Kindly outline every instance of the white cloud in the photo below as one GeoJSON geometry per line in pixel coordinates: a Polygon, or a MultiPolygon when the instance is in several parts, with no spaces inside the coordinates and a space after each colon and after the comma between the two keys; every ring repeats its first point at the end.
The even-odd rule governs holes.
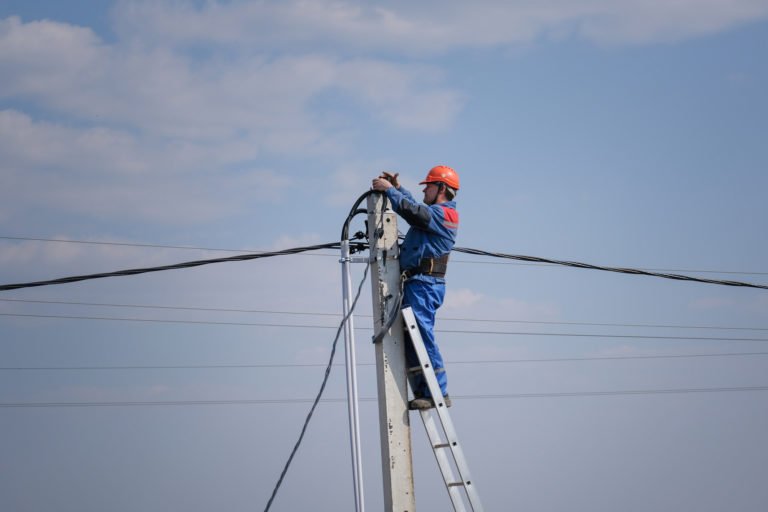
{"type": "Polygon", "coordinates": [[[590,12],[580,25],[579,32],[586,38],[600,42],[619,43],[648,43],[674,41],[719,32],[741,23],[763,19],[768,15],[768,2],[761,0],[677,0],[661,3],[636,0],[628,3],[603,2],[600,9],[590,12]]]}
{"type": "Polygon", "coordinates": [[[4,79],[0,83],[0,94],[5,95],[19,94],[30,96],[58,88],[68,88],[94,78],[93,73],[99,70],[96,63],[103,67],[110,61],[109,51],[89,28],[79,27],[47,20],[24,23],[17,17],[10,17],[0,21],[0,68],[3,72],[4,79]]]}
{"type": "Polygon", "coordinates": [[[475,292],[469,289],[454,289],[448,288],[444,303],[439,312],[439,316],[467,318],[519,321],[549,321],[559,319],[559,309],[557,305],[547,302],[542,302],[521,300],[513,297],[497,297],[475,292]]]}
{"type": "MultiPolygon", "coordinates": [[[[457,94],[441,86],[438,70],[419,65],[401,65],[370,59],[351,59],[311,54],[268,57],[230,53],[220,58],[192,59],[179,50],[142,44],[138,41],[105,43],[89,29],[51,21],[24,23],[13,17],[0,21],[0,75],[8,78],[0,82],[0,98],[22,99],[42,107],[43,120],[11,108],[0,112],[0,147],[3,157],[5,189],[9,202],[24,199],[24,208],[42,204],[99,216],[171,221],[216,219],[241,210],[250,199],[249,192],[257,188],[256,196],[275,201],[290,180],[265,170],[246,171],[264,151],[301,156],[342,151],[364,110],[364,117],[418,130],[438,130],[451,123],[461,105],[457,94]],[[311,103],[323,93],[340,93],[350,113],[334,108],[332,119],[311,103]],[[333,130],[325,130],[324,123],[334,123],[333,130]]],[[[2,216],[10,219],[7,203],[2,216]]]]}
{"type": "MultiPolygon", "coordinates": [[[[394,2],[381,6],[334,0],[294,1],[120,2],[114,12],[117,40],[106,42],[91,29],[48,20],[23,23],[17,16],[0,21],[0,99],[29,103],[35,110],[7,109],[0,112],[0,151],[3,156],[3,203],[0,218],[11,222],[23,209],[43,206],[96,216],[177,222],[220,218],[242,210],[254,191],[273,202],[291,181],[265,169],[250,170],[265,151],[302,157],[320,154],[347,155],[359,124],[371,120],[414,132],[434,132],[452,126],[464,103],[461,93],[447,84],[441,70],[410,57],[460,48],[510,45],[543,37],[578,37],[611,42],[650,42],[695,36],[766,16],[768,1],[679,0],[658,5],[636,0],[617,5],[609,1],[512,3],[487,0],[471,3],[394,2]],[[339,101],[332,111],[318,106],[328,94],[339,101]]],[[[371,177],[359,177],[342,165],[336,174],[360,191],[371,177]]]]}
{"type": "Polygon", "coordinates": [[[449,126],[460,110],[462,103],[461,95],[457,92],[441,87],[442,72],[438,69],[430,66],[406,65],[370,60],[353,60],[339,64],[339,86],[368,106],[379,117],[394,125],[418,130],[435,131],[449,126]]]}
{"type": "Polygon", "coordinates": [[[472,290],[466,289],[456,289],[458,290],[448,289],[446,295],[443,307],[448,310],[464,311],[484,298],[483,294],[473,292],[472,290]]]}
{"type": "Polygon", "coordinates": [[[2,110],[0,114],[0,148],[5,164],[14,164],[22,166],[71,168],[80,171],[84,169],[95,170],[107,168],[119,173],[137,171],[147,171],[151,161],[147,157],[147,148],[140,149],[137,139],[127,133],[100,127],[79,129],[49,122],[34,122],[30,116],[15,110],[2,110]]]}
{"type": "Polygon", "coordinates": [[[326,203],[332,205],[351,206],[351,198],[356,198],[364,191],[370,189],[372,180],[379,171],[383,171],[390,168],[390,164],[384,160],[366,161],[358,160],[360,161],[350,161],[342,165],[332,173],[329,182],[335,185],[327,192],[326,203]]]}
{"type": "Polygon", "coordinates": [[[440,87],[437,70],[420,66],[395,64],[376,60],[348,59],[308,54],[268,58],[259,54],[239,55],[235,52],[209,59],[194,59],[170,48],[122,44],[106,45],[88,29],[49,21],[23,23],[13,17],[0,22],[0,72],[9,79],[0,84],[0,96],[32,99],[49,108],[87,122],[118,124],[148,135],[213,142],[243,140],[251,148],[244,157],[253,156],[258,148],[304,151],[327,143],[309,105],[310,101],[322,92],[338,89],[373,111],[374,116],[397,125],[425,129],[439,128],[450,122],[460,106],[455,92],[440,87]]]}
{"type": "Polygon", "coordinates": [[[736,24],[764,18],[768,12],[768,2],[761,0],[675,0],[661,3],[644,0],[628,0],[618,3],[612,0],[513,2],[498,0],[480,0],[475,2],[397,1],[381,5],[337,0],[294,0],[277,2],[207,2],[196,8],[189,2],[123,2],[116,12],[119,29],[125,35],[141,33],[143,40],[183,45],[204,42],[239,46],[245,44],[273,48],[347,48],[347,52],[364,51],[383,51],[410,54],[439,53],[463,47],[482,47],[523,43],[542,37],[555,38],[574,36],[594,41],[616,43],[651,43],[683,39],[730,28],[736,24]]]}
{"type": "Polygon", "coordinates": [[[0,111],[0,152],[4,156],[3,185],[0,195],[5,205],[14,205],[16,210],[54,208],[101,218],[147,220],[158,222],[201,221],[222,218],[242,210],[255,199],[271,202],[280,200],[284,189],[294,182],[267,169],[250,169],[226,173],[221,168],[227,164],[228,157],[219,155],[215,148],[189,143],[174,143],[164,147],[125,132],[100,127],[80,129],[49,122],[35,122],[28,115],[12,110],[0,111]]]}

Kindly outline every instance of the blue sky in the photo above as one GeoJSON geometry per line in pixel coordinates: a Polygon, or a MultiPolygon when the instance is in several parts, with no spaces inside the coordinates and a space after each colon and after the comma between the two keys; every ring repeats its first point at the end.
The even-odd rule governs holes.
{"type": "MultiPolygon", "coordinates": [[[[480,2],[190,2],[2,2],[0,13],[0,282],[8,283],[187,261],[233,253],[136,245],[263,250],[335,241],[351,205],[381,169],[396,171],[412,191],[432,165],[446,163],[461,174],[459,246],[759,283],[768,283],[765,191],[768,186],[768,62],[768,1],[586,2],[480,2]],[[114,245],[34,241],[27,238],[106,242],[114,245]]],[[[456,422],[487,509],[568,510],[763,510],[768,498],[762,479],[768,458],[766,391],[713,391],[767,386],[768,295],[763,291],[455,256],[438,324],[456,422]]],[[[328,252],[1,293],[0,307],[0,404],[107,403],[111,406],[1,407],[0,509],[19,510],[249,509],[265,505],[310,404],[127,406],[125,402],[171,402],[312,398],[320,382],[342,303],[337,256],[328,252]],[[270,327],[265,324],[322,326],[313,328],[270,327]],[[235,369],[231,365],[290,365],[235,369]]],[[[344,402],[322,402],[273,510],[352,508],[352,494],[344,402]]],[[[448,502],[419,424],[414,422],[414,460],[419,510],[446,510],[448,502]]],[[[362,401],[366,509],[382,511],[376,405],[362,401]]],[[[375,397],[369,316],[357,317],[361,397],[375,397]]],[[[344,398],[343,368],[336,367],[325,397],[344,398]]],[[[358,312],[370,316],[370,294],[365,290],[358,312]]]]}

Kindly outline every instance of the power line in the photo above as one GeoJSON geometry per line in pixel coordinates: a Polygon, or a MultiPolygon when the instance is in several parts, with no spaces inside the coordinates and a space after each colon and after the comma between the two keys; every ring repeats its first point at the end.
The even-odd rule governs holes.
{"type": "MultiPolygon", "coordinates": [[[[0,367],[0,371],[89,371],[93,370],[106,371],[129,370],[177,370],[200,369],[258,369],[323,367],[326,363],[277,363],[275,364],[209,364],[187,365],[120,365],[98,366],[32,366],[0,367]]],[[[768,355],[768,352],[737,352],[733,353],[679,354],[655,355],[609,356],[554,358],[505,359],[485,360],[451,360],[450,365],[486,365],[532,363],[567,362],[598,361],[639,360],[736,357],[759,356],[768,355]]],[[[357,366],[375,366],[375,363],[357,363],[357,366]]],[[[335,364],[332,366],[344,366],[341,364],[335,364]]]]}
{"type": "MultiPolygon", "coordinates": [[[[524,331],[499,331],[477,330],[441,329],[435,329],[435,332],[454,334],[497,335],[575,337],[598,338],[631,339],[693,340],[704,341],[736,341],[767,342],[768,338],[681,336],[637,335],[617,334],[585,333],[546,332],[524,331]]],[[[289,324],[246,322],[207,321],[189,320],[132,318],[116,317],[101,317],[65,315],[26,314],[16,313],[0,313],[0,316],[31,318],[41,318],[98,321],[121,321],[143,323],[158,323],[208,325],[220,325],[258,327],[315,329],[334,329],[334,326],[301,324],[289,324]]],[[[355,330],[371,331],[371,327],[355,327],[355,330]]]]}
{"type": "Polygon", "coordinates": [[[509,259],[532,262],[546,263],[571,267],[637,275],[651,276],[675,280],[687,281],[721,285],[739,287],[745,287],[763,289],[768,289],[768,285],[762,285],[735,281],[715,280],[694,277],[685,275],[654,272],[637,269],[601,266],[580,262],[548,259],[539,257],[493,252],[476,249],[459,247],[454,247],[453,251],[498,258],[509,259]]]}
{"type": "MultiPolygon", "coordinates": [[[[274,310],[233,308],[221,308],[194,306],[146,305],[120,303],[102,303],[75,301],[0,298],[0,301],[7,302],[46,304],[71,305],[101,307],[127,308],[169,310],[219,312],[249,313],[280,315],[340,317],[340,313],[320,312],[309,312],[274,310]]],[[[658,324],[626,323],[543,321],[506,319],[473,318],[461,317],[447,317],[439,316],[440,321],[454,321],[484,323],[512,323],[546,325],[590,326],[613,327],[692,329],[738,330],[753,331],[768,331],[768,328],[752,327],[708,326],[658,324]]],[[[364,314],[357,314],[356,317],[371,318],[374,315],[364,314]]]]}
{"type": "MultiPolygon", "coordinates": [[[[490,400],[533,398],[595,397],[633,395],[690,394],[751,392],[762,391],[768,391],[768,386],[743,386],[739,387],[692,388],[603,391],[562,392],[499,394],[476,394],[451,396],[452,399],[465,400],[492,399],[490,400]]],[[[124,407],[147,406],[234,405],[279,405],[300,404],[314,402],[311,398],[288,398],[284,399],[224,400],[184,400],[162,401],[119,401],[97,402],[6,402],[0,403],[0,408],[43,408],[66,407],[124,407]]],[[[324,403],[346,403],[346,398],[329,398],[319,400],[324,403]]],[[[377,398],[370,397],[358,399],[362,402],[377,402],[377,398]]]]}
{"type": "MultiPolygon", "coordinates": [[[[8,302],[50,304],[65,305],[76,305],[100,307],[131,308],[169,310],[192,311],[251,313],[282,315],[311,316],[325,316],[339,318],[341,314],[326,312],[309,312],[274,310],[233,308],[222,308],[191,306],[150,305],[107,303],[101,303],[74,301],[20,299],[0,298],[0,301],[8,302]]],[[[754,327],[683,325],[663,324],[631,323],[583,322],[549,321],[455,317],[449,317],[439,316],[439,321],[455,321],[485,323],[514,323],[544,325],[592,326],[611,327],[663,328],[678,329],[705,329],[728,330],[768,331],[768,328],[754,327]]],[[[372,315],[364,314],[357,314],[356,317],[372,318],[372,315]]]]}
{"type": "MultiPolygon", "coordinates": [[[[243,249],[219,248],[196,246],[140,243],[95,241],[15,236],[0,236],[0,239],[24,241],[36,241],[61,243],[87,244],[113,246],[123,246],[145,248],[157,248],[187,250],[196,250],[245,253],[257,253],[265,251],[255,249],[243,249]]],[[[653,272],[678,272],[701,273],[745,275],[768,275],[768,272],[731,271],[721,270],[681,269],[644,268],[638,270],[653,272]]],[[[558,263],[538,263],[522,261],[518,262],[494,262],[471,260],[452,259],[452,263],[503,265],[552,266],[558,263]]],[[[307,256],[337,257],[335,254],[314,253],[307,256]]]]}
{"type": "MultiPolygon", "coordinates": [[[[40,300],[0,298],[0,301],[7,302],[32,303],[47,304],[70,305],[76,305],[102,307],[151,309],[189,311],[225,312],[246,313],[256,313],[286,315],[321,316],[330,316],[338,318],[342,315],[337,313],[281,311],[256,309],[221,308],[192,306],[145,305],[133,304],[101,303],[74,301],[40,300]]],[[[355,316],[366,316],[370,317],[373,315],[361,315],[359,314],[355,316]]]]}
{"type": "Polygon", "coordinates": [[[609,396],[632,395],[678,394],[709,393],[747,392],[762,391],[768,391],[768,386],[746,386],[742,387],[697,388],[667,389],[645,390],[599,391],[573,392],[527,393],[510,394],[480,395],[471,395],[461,396],[457,395],[457,399],[471,398],[472,399],[504,399],[527,398],[547,398],[570,397],[586,397],[609,396]]]}
{"type": "MultiPolygon", "coordinates": [[[[637,270],[652,272],[679,272],[709,274],[722,274],[745,275],[768,275],[768,272],[732,271],[721,270],[685,269],[646,268],[641,267],[637,270]]],[[[486,265],[517,265],[529,267],[533,266],[546,267],[552,268],[558,265],[558,263],[538,263],[522,261],[501,262],[495,261],[484,261],[456,259],[451,258],[451,263],[479,264],[486,265]]]]}
{"type": "MultiPolygon", "coordinates": [[[[220,248],[192,246],[140,243],[118,242],[93,241],[66,239],[40,238],[29,237],[0,236],[0,239],[24,241],[35,241],[92,245],[115,246],[121,246],[143,248],[154,248],[210,251],[247,253],[262,253],[267,251],[256,249],[242,249],[220,248]]],[[[321,254],[324,256],[336,256],[329,254],[321,254]]]]}
{"type": "Polygon", "coordinates": [[[130,318],[116,317],[100,317],[88,316],[66,315],[27,314],[17,313],[0,313],[0,316],[35,318],[62,319],[97,321],[121,321],[143,323],[165,323],[180,324],[213,325],[246,326],[264,327],[293,328],[332,329],[336,326],[320,325],[285,324],[275,323],[243,322],[211,321],[183,320],[169,319],[130,318]]]}
{"type": "Polygon", "coordinates": [[[130,269],[112,272],[67,277],[44,281],[10,284],[0,286],[1,291],[68,283],[111,277],[124,276],[194,267],[218,263],[250,260],[278,256],[291,255],[314,250],[339,247],[338,241],[324,244],[287,249],[276,251],[227,257],[192,261],[156,267],[130,269]]]}
{"type": "MultiPolygon", "coordinates": [[[[112,272],[68,277],[44,281],[0,285],[0,291],[68,283],[110,277],[123,276],[194,267],[216,263],[241,261],[292,254],[321,249],[339,248],[339,242],[329,243],[270,252],[194,261],[156,267],[132,269],[112,272]]],[[[556,260],[537,257],[493,252],[470,248],[454,247],[453,251],[505,259],[509,259],[532,262],[546,263],[571,267],[597,270],[637,275],[651,276],[669,279],[747,288],[768,289],[768,285],[762,285],[743,282],[707,279],[679,274],[662,273],[646,271],[638,269],[600,266],[579,262],[556,260]]]]}
{"type": "Polygon", "coordinates": [[[683,325],[661,324],[625,323],[587,322],[545,321],[521,320],[487,319],[438,317],[440,321],[457,321],[487,323],[514,323],[544,325],[577,326],[621,327],[644,328],[690,329],[727,330],[768,331],[768,328],[750,327],[707,326],[683,325]]]}

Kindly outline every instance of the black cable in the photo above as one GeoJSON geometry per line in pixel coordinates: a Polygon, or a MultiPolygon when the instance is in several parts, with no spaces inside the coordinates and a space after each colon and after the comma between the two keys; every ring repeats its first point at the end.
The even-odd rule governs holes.
{"type": "Polygon", "coordinates": [[[209,264],[249,260],[302,253],[303,252],[321,249],[339,249],[339,242],[333,242],[317,245],[300,247],[256,254],[249,254],[220,258],[193,261],[156,267],[131,269],[113,272],[68,277],[45,281],[0,285],[0,291],[67,283],[110,277],[134,275],[152,272],[195,267],[209,264]]]}
{"type": "MultiPolygon", "coordinates": [[[[67,283],[100,278],[131,275],[175,269],[187,268],[216,263],[239,261],[294,254],[321,249],[338,249],[340,244],[336,242],[261,253],[194,261],[158,267],[134,269],[105,273],[69,277],[45,281],[0,285],[0,291],[67,283]]],[[[556,260],[530,256],[499,253],[470,248],[454,247],[453,251],[476,255],[573,267],[629,274],[650,276],[676,280],[696,282],[729,286],[755,288],[768,290],[768,285],[764,285],[742,282],[699,278],[685,275],[654,272],[639,269],[601,266],[579,262],[556,260]]],[[[346,220],[342,231],[343,235],[348,235],[349,223],[354,216],[365,211],[357,208],[357,204],[374,191],[368,191],[360,197],[346,220]]],[[[362,242],[357,250],[364,248],[362,242]]]]}
{"type": "MultiPolygon", "coordinates": [[[[768,275],[768,272],[731,271],[719,270],[689,269],[676,269],[654,268],[640,268],[640,270],[652,272],[681,272],[694,273],[717,274],[759,275],[763,276],[768,275]]],[[[554,265],[550,263],[515,262],[505,262],[483,261],[463,259],[456,259],[452,258],[451,263],[477,264],[494,265],[505,265],[536,266],[552,268],[554,265]]]]}
{"type": "MultiPolygon", "coordinates": [[[[313,413],[319,402],[326,386],[331,370],[339,337],[345,323],[352,314],[360,297],[362,289],[368,275],[369,265],[366,265],[363,277],[358,287],[356,295],[347,314],[343,318],[338,327],[332,346],[330,357],[325,371],[324,378],[319,391],[306,418],[299,437],[284,467],[267,504],[264,512],[268,512],[275,498],[284,478],[299,447],[302,441],[313,413]]],[[[349,242],[349,225],[354,216],[366,210],[358,210],[358,207],[363,200],[370,195],[374,191],[365,191],[356,201],[350,211],[343,225],[341,237],[341,243],[349,242]]]]}
{"type": "Polygon", "coordinates": [[[699,278],[678,274],[661,273],[629,268],[607,267],[578,262],[555,260],[530,256],[499,253],[469,248],[458,247],[454,247],[453,251],[469,254],[487,256],[531,262],[542,263],[597,270],[621,273],[659,277],[668,279],[690,281],[713,284],[741,287],[747,287],[763,289],[768,289],[768,285],[762,285],[733,281],[714,280],[699,278]]]}
{"type": "Polygon", "coordinates": [[[359,196],[353,205],[343,225],[341,236],[341,240],[344,241],[349,240],[349,226],[352,219],[358,214],[368,212],[364,209],[358,209],[363,200],[372,194],[377,192],[372,190],[368,190],[359,196]]]}
{"type": "MultiPolygon", "coordinates": [[[[122,246],[148,248],[166,248],[171,249],[194,250],[248,253],[264,252],[254,249],[242,249],[220,248],[193,246],[184,246],[161,244],[133,243],[123,242],[107,242],[80,240],[44,238],[12,236],[0,236],[0,239],[26,241],[37,241],[63,243],[86,244],[114,246],[122,246]]],[[[758,272],[711,270],[683,269],[668,269],[646,268],[640,270],[645,270],[655,272],[679,272],[702,273],[725,274],[756,275],[768,275],[768,272],[758,272]]],[[[488,264],[506,265],[523,264],[525,263],[499,262],[490,262],[466,260],[452,259],[451,263],[488,264]]],[[[313,254],[313,256],[337,257],[333,254],[313,254]]],[[[533,263],[530,265],[535,265],[550,266],[551,264],[543,263],[539,264],[533,263]]],[[[358,210],[357,213],[365,213],[365,210],[358,210]]]]}
{"type": "Polygon", "coordinates": [[[310,420],[321,398],[327,383],[331,370],[336,350],[338,340],[344,324],[351,315],[355,308],[367,277],[369,265],[366,265],[363,277],[358,287],[357,293],[351,305],[349,312],[345,315],[340,324],[333,342],[330,357],[325,371],[324,378],[319,391],[306,418],[299,437],[288,459],[266,506],[265,512],[269,510],[281,484],[298,449],[302,441],[308,426],[310,420]]]}
{"type": "Polygon", "coordinates": [[[373,336],[372,341],[374,344],[380,342],[392,326],[398,317],[402,306],[404,291],[404,286],[406,279],[404,274],[401,274],[400,281],[400,287],[397,299],[394,303],[386,322],[379,331],[373,336]]]}

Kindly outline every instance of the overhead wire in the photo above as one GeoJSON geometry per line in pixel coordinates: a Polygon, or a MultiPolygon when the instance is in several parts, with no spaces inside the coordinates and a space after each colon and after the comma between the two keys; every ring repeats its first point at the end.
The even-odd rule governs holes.
{"type": "MultiPolygon", "coordinates": [[[[339,248],[339,242],[328,243],[269,252],[193,261],[161,266],[123,270],[119,271],[68,277],[43,281],[0,285],[0,291],[5,291],[26,288],[60,284],[110,277],[124,276],[201,266],[217,263],[251,260],[255,259],[301,253],[321,249],[339,248]]],[[[650,276],[675,280],[721,285],[725,286],[764,289],[768,290],[768,285],[726,280],[708,279],[679,274],[655,272],[632,268],[602,266],[580,262],[550,259],[538,257],[487,251],[478,249],[459,247],[454,247],[453,251],[476,255],[530,262],[545,263],[570,267],[636,275],[650,276]]],[[[365,211],[357,209],[357,203],[346,220],[349,221],[354,215],[365,211]]],[[[342,235],[346,235],[348,230],[348,222],[346,222],[342,235]]]]}
{"type": "MultiPolygon", "coordinates": [[[[157,248],[170,249],[249,253],[257,253],[266,251],[254,249],[241,249],[180,245],[119,242],[95,241],[67,239],[47,238],[15,236],[0,236],[0,239],[23,241],[36,241],[58,243],[89,244],[111,246],[122,246],[144,248],[157,248]]],[[[768,272],[748,271],[738,271],[703,269],[675,269],[653,268],[640,268],[639,270],[654,272],[678,272],[747,275],[768,275],[768,272]]],[[[450,262],[457,263],[495,265],[519,265],[552,267],[557,265],[550,263],[538,263],[522,261],[511,261],[501,262],[454,259],[450,262]]],[[[317,253],[312,253],[308,256],[337,257],[337,254],[317,253]]]]}
{"type": "Polygon", "coordinates": [[[713,284],[737,287],[743,287],[763,289],[768,289],[768,285],[755,284],[735,281],[706,279],[686,275],[654,272],[631,268],[614,267],[602,266],[580,262],[572,261],[550,259],[540,257],[501,253],[469,248],[459,247],[454,247],[453,251],[469,254],[531,262],[545,263],[570,267],[628,274],[658,277],[668,279],[713,284]]]}
{"type": "Polygon", "coordinates": [[[320,249],[339,248],[339,242],[332,242],[308,246],[298,247],[276,251],[258,253],[219,258],[206,259],[153,267],[129,269],[111,272],[66,277],[51,280],[0,285],[0,291],[5,291],[26,288],[62,284],[111,277],[125,276],[195,267],[212,264],[239,261],[245,261],[270,257],[297,254],[320,249]]]}
{"type": "MultiPolygon", "coordinates": [[[[187,365],[117,365],[95,366],[10,366],[0,367],[0,371],[108,371],[131,370],[151,370],[228,369],[262,369],[323,367],[326,363],[275,363],[273,364],[209,364],[187,365]]],[[[675,359],[710,358],[760,356],[768,355],[768,352],[723,352],[719,353],[671,354],[612,356],[575,357],[545,358],[511,359],[477,360],[452,360],[450,365],[486,365],[533,363],[609,361],[675,359]]],[[[356,366],[376,366],[373,362],[369,363],[359,362],[356,366]]],[[[332,366],[344,366],[337,363],[332,366]]]]}
{"type": "MultiPolygon", "coordinates": [[[[311,418],[319,402],[341,402],[345,399],[321,399],[332,367],[338,339],[344,323],[355,307],[360,296],[368,271],[368,265],[349,312],[338,327],[320,389],[314,399],[248,400],[221,400],[106,402],[35,403],[31,402],[0,403],[1,408],[22,407],[100,407],[133,406],[220,405],[241,405],[302,403],[313,402],[303,425],[300,435],[284,467],[265,509],[268,511],[302,441],[311,418]]],[[[134,275],[152,272],[194,267],[216,263],[239,261],[301,253],[322,249],[339,249],[339,243],[335,242],[277,251],[244,254],[238,256],[191,261],[169,265],[67,277],[52,280],[0,285],[0,291],[68,283],[111,277],[134,275]]],[[[465,248],[454,248],[455,252],[521,261],[528,263],[560,265],[573,267],[722,285],[768,289],[768,286],[742,282],[705,279],[682,275],[635,269],[599,266],[583,263],[492,252],[465,248]]],[[[629,395],[652,394],[750,392],[768,390],[768,386],[640,390],[514,394],[456,396],[453,398],[494,399],[629,395]]],[[[2,316],[20,316],[40,318],[64,318],[84,320],[101,320],[186,323],[225,325],[255,325],[273,327],[312,328],[333,328],[326,326],[320,326],[226,322],[209,322],[185,320],[139,319],[52,315],[27,315],[3,312],[2,316]]],[[[548,336],[581,336],[622,338],[723,340],[723,338],[677,337],[563,333],[530,333],[458,330],[439,330],[448,333],[525,335],[548,336]]],[[[349,220],[360,212],[357,208],[365,193],[353,207],[342,231],[342,240],[347,240],[349,220]]],[[[153,244],[131,244],[115,242],[95,242],[106,245],[132,245],[146,247],[161,247],[153,244]]],[[[724,338],[731,341],[768,341],[768,339],[750,338],[724,338]]],[[[559,358],[556,360],[596,360],[601,358],[559,358]]],[[[164,246],[165,248],[192,249],[186,246],[164,246]]],[[[364,398],[363,401],[374,401],[376,398],[364,398]]],[[[56,240],[64,242],[77,242],[66,240],[56,240]]],[[[204,250],[225,250],[206,248],[204,250]]],[[[6,239],[14,237],[0,237],[6,239]]]]}
{"type": "MultiPolygon", "coordinates": [[[[259,253],[272,252],[262,249],[239,249],[215,247],[209,247],[185,245],[157,244],[133,242],[102,241],[50,238],[26,237],[16,236],[0,236],[0,239],[23,241],[33,241],[57,243],[63,243],[89,245],[112,246],[124,247],[147,248],[206,251],[241,253],[259,253]]],[[[318,256],[337,257],[337,255],[324,253],[320,254],[315,253],[314,256],[318,256]]]]}
{"type": "MultiPolygon", "coordinates": [[[[498,400],[503,399],[555,398],[576,397],[595,397],[633,395],[735,393],[768,391],[768,386],[740,386],[736,387],[686,388],[647,389],[631,390],[599,391],[555,392],[487,394],[450,395],[452,399],[462,400],[469,399],[473,400],[484,399],[498,400]]],[[[41,408],[64,407],[124,407],[147,406],[189,406],[212,405],[288,405],[315,402],[313,398],[285,398],[283,399],[204,400],[132,401],[78,402],[0,402],[0,408],[41,408]]],[[[328,398],[319,401],[325,403],[341,403],[346,402],[346,398],[328,398]]],[[[358,399],[362,402],[374,402],[379,400],[373,396],[358,399]]]]}
{"type": "MultiPolygon", "coordinates": [[[[294,311],[238,308],[223,308],[196,306],[153,305],[145,304],[117,303],[31,299],[0,298],[0,302],[69,305],[97,307],[149,309],[166,310],[215,312],[302,316],[341,317],[339,313],[311,311],[294,311]]],[[[577,322],[486,318],[458,317],[447,317],[442,315],[437,318],[441,321],[450,321],[480,323],[497,323],[580,326],[617,327],[650,328],[728,330],[763,331],[768,331],[768,327],[717,326],[658,324],[636,323],[577,322]]],[[[371,314],[357,314],[356,317],[373,318],[371,314]]]]}
{"type": "MultiPolygon", "coordinates": [[[[738,337],[684,336],[673,336],[590,333],[547,332],[527,331],[502,331],[455,329],[435,329],[435,332],[453,334],[496,335],[521,336],[546,336],[592,338],[641,339],[718,341],[768,342],[768,338],[738,337]]],[[[219,325],[257,327],[310,329],[333,329],[336,327],[327,325],[288,324],[252,322],[212,321],[176,319],[129,318],[121,317],[100,317],[73,315],[34,314],[12,313],[0,313],[0,316],[13,317],[100,321],[118,321],[144,323],[157,323],[207,325],[219,325]]],[[[371,331],[373,327],[364,327],[356,326],[355,330],[371,331]]]]}

